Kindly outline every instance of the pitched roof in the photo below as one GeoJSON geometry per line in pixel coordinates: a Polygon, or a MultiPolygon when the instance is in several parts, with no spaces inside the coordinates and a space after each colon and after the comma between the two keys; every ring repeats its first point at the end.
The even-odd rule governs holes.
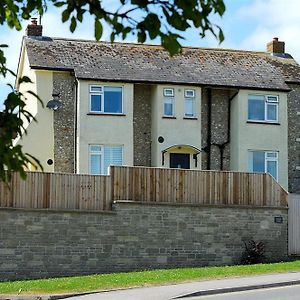
{"type": "Polygon", "coordinates": [[[24,41],[28,55],[30,66],[37,69],[64,70],[72,70],[77,78],[83,79],[113,81],[187,84],[221,86],[281,90],[289,90],[286,80],[300,83],[300,66],[292,59],[273,57],[269,53],[220,49],[190,48],[183,48],[183,53],[171,58],[161,46],[121,43],[114,43],[64,39],[43,37],[39,38],[25,37],[24,41]]]}

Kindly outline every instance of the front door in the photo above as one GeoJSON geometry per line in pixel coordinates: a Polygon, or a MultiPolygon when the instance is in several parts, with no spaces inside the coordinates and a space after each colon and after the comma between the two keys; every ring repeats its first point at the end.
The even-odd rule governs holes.
{"type": "Polygon", "coordinates": [[[176,153],[170,153],[170,168],[177,168],[186,169],[190,169],[190,154],[176,153]]]}

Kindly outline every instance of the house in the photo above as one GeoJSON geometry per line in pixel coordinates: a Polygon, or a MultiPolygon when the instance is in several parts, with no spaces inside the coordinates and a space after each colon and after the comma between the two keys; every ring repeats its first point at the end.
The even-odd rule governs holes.
{"type": "Polygon", "coordinates": [[[42,33],[42,26],[33,22],[27,28],[27,34],[23,39],[17,76],[30,76],[34,83],[16,87],[25,91],[29,88],[38,94],[44,102],[44,107],[28,95],[28,108],[39,121],[28,124],[28,134],[18,141],[30,153],[36,156],[44,166],[45,171],[79,173],[106,174],[109,164],[115,164],[176,168],[269,172],[280,184],[291,192],[300,192],[300,68],[291,55],[284,52],[284,43],[275,38],[267,46],[267,52],[260,52],[222,49],[184,48],[182,54],[171,58],[161,46],[121,43],[113,43],[44,37],[42,33]]]}

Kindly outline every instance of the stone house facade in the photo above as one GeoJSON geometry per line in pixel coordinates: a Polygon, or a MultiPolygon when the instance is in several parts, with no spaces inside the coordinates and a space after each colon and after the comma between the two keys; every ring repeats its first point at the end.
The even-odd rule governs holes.
{"type": "Polygon", "coordinates": [[[26,75],[32,78],[33,84],[17,87],[23,91],[30,89],[37,93],[45,103],[44,107],[28,95],[28,108],[39,121],[28,125],[28,134],[16,142],[22,144],[25,150],[39,158],[46,171],[55,172],[106,174],[108,164],[117,164],[160,167],[176,167],[207,170],[225,170],[269,172],[290,192],[300,193],[300,67],[291,56],[284,51],[284,44],[276,38],[267,45],[267,52],[260,52],[220,49],[184,48],[181,54],[171,58],[162,47],[154,45],[127,44],[53,38],[43,36],[41,25],[32,24],[27,27],[27,35],[23,39],[18,70],[18,77],[26,75]]]}

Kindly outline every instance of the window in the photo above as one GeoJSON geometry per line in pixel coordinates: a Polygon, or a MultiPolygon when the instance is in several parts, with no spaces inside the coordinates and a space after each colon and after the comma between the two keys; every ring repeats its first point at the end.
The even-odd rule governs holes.
{"type": "Polygon", "coordinates": [[[190,117],[195,117],[195,91],[193,90],[185,90],[184,97],[185,95],[185,117],[192,118],[190,117]]]}
{"type": "Polygon", "coordinates": [[[164,89],[164,116],[174,116],[174,89],[169,88],[165,88],[167,89],[164,89]]]}
{"type": "Polygon", "coordinates": [[[123,112],[122,101],[123,96],[123,92],[122,87],[100,86],[96,85],[92,85],[91,87],[90,85],[90,110],[91,112],[102,113],[112,113],[119,114],[123,112]]]}
{"type": "Polygon", "coordinates": [[[278,122],[278,107],[279,103],[278,96],[274,96],[254,95],[249,95],[248,100],[248,120],[252,121],[273,122],[278,122]]]}
{"type": "Polygon", "coordinates": [[[93,175],[107,175],[108,173],[108,166],[113,165],[117,166],[122,165],[123,161],[123,147],[121,146],[117,146],[95,145],[90,145],[89,147],[90,173],[93,175]]]}
{"type": "Polygon", "coordinates": [[[248,167],[250,172],[259,172],[268,173],[272,175],[277,181],[278,177],[278,152],[272,151],[249,151],[249,165],[248,167]]]}

